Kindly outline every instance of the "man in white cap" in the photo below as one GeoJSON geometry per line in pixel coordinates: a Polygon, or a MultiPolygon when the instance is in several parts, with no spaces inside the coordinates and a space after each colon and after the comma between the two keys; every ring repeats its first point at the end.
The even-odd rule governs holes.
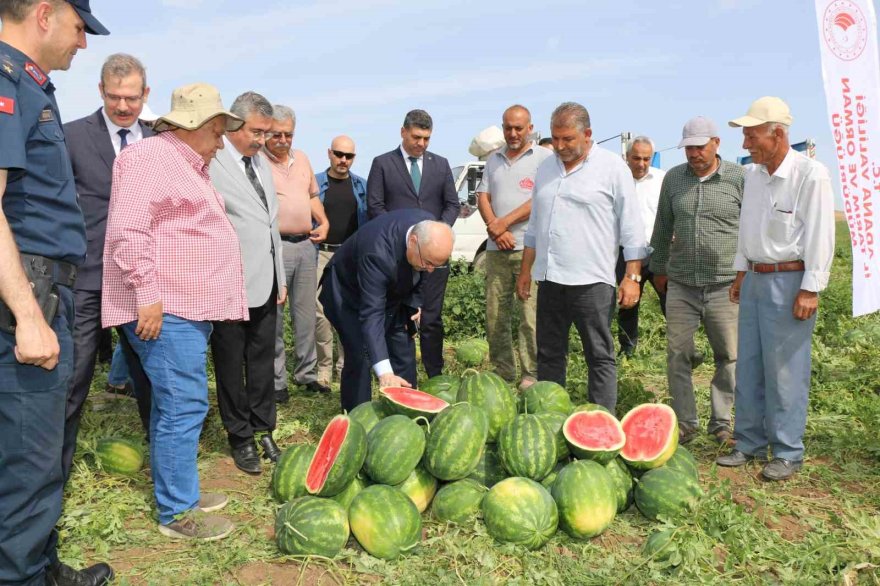
{"type": "Polygon", "coordinates": [[[667,375],[672,404],[679,421],[681,443],[686,443],[695,437],[699,427],[692,375],[692,364],[695,353],[694,336],[702,322],[714,354],[715,372],[710,385],[711,416],[706,431],[721,444],[731,440],[731,413],[734,400],[738,306],[730,301],[728,291],[736,275],[733,266],[743,189],[743,170],[741,166],[722,160],[717,153],[720,142],[719,133],[714,121],[699,115],[685,124],[678,147],[685,149],[687,163],[670,169],[663,180],[651,245],[655,249],[649,265],[659,291],[666,289],[667,343],[667,375]]]}
{"type": "Polygon", "coordinates": [[[738,275],[730,289],[730,301],[740,304],[736,400],[735,450],[717,459],[719,466],[740,466],[751,460],[766,462],[761,473],[768,480],[785,480],[802,467],[811,367],[811,339],[816,320],[819,293],[828,285],[835,241],[833,195],[828,170],[821,164],[790,148],[787,132],[792,120],[788,105],[777,97],[764,97],[753,102],[746,115],[729,122],[731,127],[743,127],[743,147],[748,150],[754,163],[747,166],[738,245],[734,265],[738,275]],[[768,462],[768,446],[773,458],[768,462]]]}
{"type": "Polygon", "coordinates": [[[238,130],[244,121],[224,109],[217,89],[207,84],[193,84],[176,89],[172,96],[172,112],[158,119],[154,129],[160,134],[128,147],[115,159],[105,248],[101,314],[104,327],[121,326],[152,384],[152,412],[150,422],[150,453],[160,532],[172,538],[219,539],[231,533],[234,525],[225,518],[207,514],[226,505],[224,494],[200,494],[196,460],[200,433],[208,408],[206,357],[212,321],[248,320],[248,305],[238,236],[226,213],[223,199],[212,185],[208,171],[211,160],[223,144],[224,132],[238,130]]]}

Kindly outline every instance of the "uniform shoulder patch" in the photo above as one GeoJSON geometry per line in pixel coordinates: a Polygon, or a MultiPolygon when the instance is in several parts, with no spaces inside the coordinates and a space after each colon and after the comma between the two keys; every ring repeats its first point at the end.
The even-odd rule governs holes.
{"type": "Polygon", "coordinates": [[[15,99],[8,97],[0,96],[0,113],[10,115],[14,114],[15,110],[15,99]]]}
{"type": "Polygon", "coordinates": [[[24,67],[25,72],[33,78],[36,83],[41,86],[45,83],[48,79],[46,75],[36,64],[31,62],[27,62],[24,67]]]}
{"type": "Polygon", "coordinates": [[[9,79],[17,83],[20,73],[20,72],[8,56],[0,54],[0,75],[9,79]]]}

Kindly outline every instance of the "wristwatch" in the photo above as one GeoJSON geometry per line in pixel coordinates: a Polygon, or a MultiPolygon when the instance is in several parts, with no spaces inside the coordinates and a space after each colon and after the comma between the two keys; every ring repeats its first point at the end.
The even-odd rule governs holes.
{"type": "Polygon", "coordinates": [[[641,283],[643,277],[639,274],[626,274],[625,277],[637,283],[641,283]]]}

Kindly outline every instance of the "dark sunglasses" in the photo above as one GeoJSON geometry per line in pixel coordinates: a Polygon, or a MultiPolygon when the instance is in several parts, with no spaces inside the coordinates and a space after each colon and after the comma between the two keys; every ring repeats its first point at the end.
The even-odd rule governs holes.
{"type": "Polygon", "coordinates": [[[335,150],[331,150],[333,155],[338,158],[343,158],[347,160],[353,160],[357,154],[353,153],[348,153],[340,151],[335,150]]]}

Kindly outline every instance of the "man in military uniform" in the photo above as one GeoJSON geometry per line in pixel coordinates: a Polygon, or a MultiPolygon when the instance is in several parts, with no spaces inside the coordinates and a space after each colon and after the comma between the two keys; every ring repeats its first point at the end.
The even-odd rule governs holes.
{"type": "Polygon", "coordinates": [[[77,50],[86,48],[86,34],[110,34],[90,12],[89,0],[0,0],[0,205],[0,450],[0,584],[102,585],[113,579],[113,569],[101,563],[79,572],[57,561],[55,525],[61,514],[63,484],[61,460],[64,431],[66,397],[73,359],[71,328],[74,313],[71,287],[86,251],[85,227],[76,195],[72,171],[49,72],[68,69],[77,50]]]}

